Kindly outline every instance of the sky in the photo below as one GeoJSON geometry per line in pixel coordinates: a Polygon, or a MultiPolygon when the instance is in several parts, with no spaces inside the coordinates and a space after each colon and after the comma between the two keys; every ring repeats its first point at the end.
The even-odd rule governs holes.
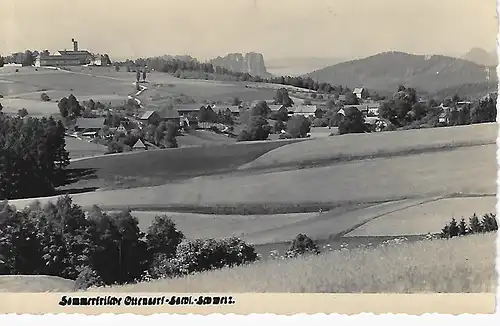
{"type": "Polygon", "coordinates": [[[386,51],[400,51],[418,54],[433,54],[462,55],[475,46],[490,51],[495,50],[498,26],[495,0],[142,0],[138,1],[124,0],[0,0],[0,53],[4,54],[31,49],[55,51],[72,48],[71,39],[75,37],[81,48],[97,53],[109,53],[112,60],[117,59],[153,56],[167,54],[189,54],[200,59],[205,59],[236,52],[261,52],[266,59],[297,57],[343,57],[358,58],[386,51]]]}

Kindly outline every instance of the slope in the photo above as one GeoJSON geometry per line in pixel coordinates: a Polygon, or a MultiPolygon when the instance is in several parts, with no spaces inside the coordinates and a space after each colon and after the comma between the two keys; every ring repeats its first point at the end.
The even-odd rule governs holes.
{"type": "MultiPolygon", "coordinates": [[[[384,91],[396,91],[399,84],[406,84],[419,90],[433,93],[441,89],[466,84],[472,84],[485,82],[487,76],[486,67],[466,60],[438,55],[427,56],[423,55],[416,55],[399,52],[384,52],[367,58],[349,61],[321,69],[304,75],[304,77],[310,77],[319,81],[345,85],[351,88],[361,86],[367,87],[369,89],[384,91]]],[[[491,79],[496,79],[495,75],[491,73],[491,79]]],[[[490,71],[495,71],[493,66],[490,71]]]]}

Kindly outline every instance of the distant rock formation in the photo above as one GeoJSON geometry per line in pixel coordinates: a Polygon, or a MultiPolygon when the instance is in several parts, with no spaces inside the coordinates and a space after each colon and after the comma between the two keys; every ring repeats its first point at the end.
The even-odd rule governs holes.
{"type": "Polygon", "coordinates": [[[251,52],[244,55],[240,53],[231,53],[223,57],[218,57],[209,61],[214,65],[222,67],[230,70],[235,72],[250,73],[252,76],[269,77],[270,75],[267,71],[265,64],[263,55],[260,53],[251,52]]]}

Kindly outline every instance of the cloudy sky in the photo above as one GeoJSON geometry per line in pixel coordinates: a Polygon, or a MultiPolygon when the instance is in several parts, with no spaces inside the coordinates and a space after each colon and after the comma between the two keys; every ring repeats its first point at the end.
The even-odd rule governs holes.
{"type": "Polygon", "coordinates": [[[286,57],[354,57],[367,56],[383,51],[394,50],[415,53],[460,55],[475,47],[481,47],[489,51],[495,49],[498,26],[495,0],[142,0],[138,1],[124,0],[0,0],[3,5],[0,14],[0,53],[6,54],[28,48],[53,51],[72,47],[71,38],[76,38],[82,48],[95,52],[108,53],[114,58],[149,56],[167,54],[188,54],[203,59],[234,52],[262,52],[266,59],[286,57]]]}

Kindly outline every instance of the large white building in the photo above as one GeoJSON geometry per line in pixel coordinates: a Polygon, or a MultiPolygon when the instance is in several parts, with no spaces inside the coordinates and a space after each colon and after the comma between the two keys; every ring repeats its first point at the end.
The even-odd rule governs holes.
{"type": "Polygon", "coordinates": [[[42,53],[36,58],[35,62],[35,66],[41,67],[46,66],[75,66],[86,65],[91,63],[96,60],[93,55],[89,51],[85,50],[79,50],[77,41],[72,38],[73,46],[73,51],[61,50],[52,55],[47,53],[42,53]]]}

